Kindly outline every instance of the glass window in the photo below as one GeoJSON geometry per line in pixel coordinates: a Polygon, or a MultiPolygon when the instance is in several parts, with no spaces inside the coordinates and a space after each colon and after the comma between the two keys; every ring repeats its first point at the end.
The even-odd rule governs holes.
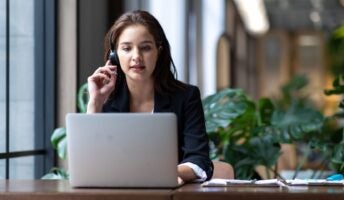
{"type": "Polygon", "coordinates": [[[51,155],[47,156],[48,149],[51,149],[49,138],[53,128],[53,114],[54,101],[52,101],[47,93],[53,91],[54,86],[52,82],[54,67],[54,4],[54,0],[0,0],[0,124],[0,179],[28,179],[39,178],[48,171],[52,164],[51,155]]]}
{"type": "Polygon", "coordinates": [[[323,98],[323,88],[326,88],[324,79],[325,69],[323,49],[324,48],[323,43],[323,37],[321,34],[311,33],[305,33],[297,36],[296,52],[295,61],[296,61],[295,68],[295,74],[302,74],[306,75],[309,80],[309,86],[311,91],[310,94],[310,98],[316,102],[320,108],[322,106],[323,98]]]}
{"type": "Polygon", "coordinates": [[[34,101],[34,81],[35,71],[34,67],[35,39],[40,39],[35,37],[35,22],[34,18],[35,2],[34,0],[28,0],[24,1],[20,0],[11,0],[10,3],[10,69],[10,114],[10,151],[30,150],[34,148],[34,118],[35,114],[34,101]]]}
{"type": "MultiPolygon", "coordinates": [[[[265,42],[265,55],[264,59],[266,64],[264,67],[265,67],[264,76],[266,76],[266,80],[264,82],[264,94],[268,96],[272,96],[278,94],[281,83],[282,77],[281,79],[280,73],[282,69],[281,63],[282,59],[282,50],[283,50],[281,38],[279,35],[270,34],[266,39],[265,42]],[[275,83],[276,84],[271,84],[271,83],[275,83]]],[[[283,75],[287,77],[287,74],[283,75]]]]}
{"type": "MultiPolygon", "coordinates": [[[[6,59],[5,55],[6,47],[6,12],[4,12],[6,7],[6,1],[4,0],[0,0],[0,125],[1,123],[0,130],[0,142],[0,153],[4,152],[5,150],[5,130],[6,128],[5,123],[6,125],[5,116],[5,95],[6,91],[5,87],[6,77],[5,79],[6,73],[5,69],[6,63],[6,59]]],[[[1,171],[0,173],[0,178],[1,176],[1,171]]],[[[0,166],[0,170],[2,169],[0,166]]]]}
{"type": "Polygon", "coordinates": [[[230,87],[231,77],[231,48],[230,39],[228,35],[224,33],[220,37],[217,45],[217,61],[216,59],[217,66],[216,64],[217,73],[216,77],[217,83],[216,85],[218,90],[224,89],[230,87]]]}
{"type": "Polygon", "coordinates": [[[0,180],[3,179],[5,179],[5,161],[4,160],[0,160],[0,180]]]}
{"type": "Polygon", "coordinates": [[[34,168],[31,166],[34,166],[35,162],[35,157],[33,156],[25,156],[27,157],[23,157],[10,159],[10,179],[34,179],[34,168]]]}

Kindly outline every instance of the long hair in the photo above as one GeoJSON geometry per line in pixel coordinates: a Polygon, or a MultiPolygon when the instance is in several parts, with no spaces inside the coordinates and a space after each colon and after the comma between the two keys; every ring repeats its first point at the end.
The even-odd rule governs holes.
{"type": "MultiPolygon", "coordinates": [[[[104,42],[105,51],[104,56],[104,61],[108,60],[108,57],[112,46],[116,50],[118,46],[118,41],[119,37],[126,28],[130,26],[139,24],[144,26],[149,32],[152,35],[159,50],[158,58],[156,64],[153,75],[155,86],[154,86],[156,91],[162,93],[168,93],[174,91],[179,88],[185,88],[185,84],[177,80],[177,72],[171,54],[170,45],[162,27],[156,18],[152,15],[146,11],[140,10],[136,10],[131,12],[126,13],[119,17],[112,26],[106,35],[104,42]]],[[[123,85],[125,80],[123,71],[120,69],[118,69],[118,80],[116,84],[123,85]]]]}

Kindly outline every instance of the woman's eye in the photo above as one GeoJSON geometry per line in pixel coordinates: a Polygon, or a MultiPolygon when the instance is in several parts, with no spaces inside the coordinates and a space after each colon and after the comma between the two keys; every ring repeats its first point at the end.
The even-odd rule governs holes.
{"type": "Polygon", "coordinates": [[[141,49],[144,51],[150,51],[151,50],[151,46],[143,46],[141,49]]]}
{"type": "Polygon", "coordinates": [[[129,47],[123,47],[121,48],[122,50],[127,52],[128,50],[129,52],[131,48],[129,47]]]}

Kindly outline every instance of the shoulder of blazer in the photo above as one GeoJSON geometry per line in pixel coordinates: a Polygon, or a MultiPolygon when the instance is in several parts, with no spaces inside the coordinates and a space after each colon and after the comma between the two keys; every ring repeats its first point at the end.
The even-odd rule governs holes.
{"type": "Polygon", "coordinates": [[[172,92],[166,94],[156,93],[155,98],[155,111],[160,112],[166,112],[171,111],[172,107],[176,108],[181,106],[187,101],[191,100],[196,97],[197,99],[199,96],[199,91],[198,87],[191,85],[186,84],[185,88],[178,89],[172,92]]]}
{"type": "Polygon", "coordinates": [[[200,98],[200,91],[198,87],[193,85],[187,84],[185,89],[182,89],[176,92],[174,96],[176,98],[182,99],[185,100],[190,100],[194,98],[200,98]]]}

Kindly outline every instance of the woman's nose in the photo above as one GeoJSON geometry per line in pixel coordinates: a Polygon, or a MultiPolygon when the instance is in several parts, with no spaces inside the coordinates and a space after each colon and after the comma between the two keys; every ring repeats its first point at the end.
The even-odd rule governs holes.
{"type": "Polygon", "coordinates": [[[133,61],[140,62],[142,60],[142,56],[140,50],[139,49],[135,49],[134,48],[132,57],[133,61]]]}

